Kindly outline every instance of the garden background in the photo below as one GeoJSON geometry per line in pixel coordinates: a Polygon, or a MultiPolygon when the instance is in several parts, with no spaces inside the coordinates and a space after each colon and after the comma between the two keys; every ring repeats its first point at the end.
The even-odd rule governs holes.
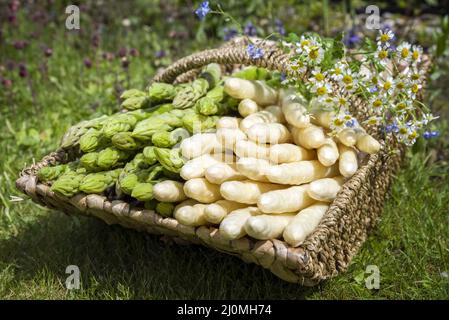
{"type": "Polygon", "coordinates": [[[118,111],[120,93],[127,88],[144,88],[156,71],[193,52],[218,45],[236,34],[232,24],[220,17],[212,15],[202,22],[193,14],[200,1],[155,0],[105,1],[0,0],[0,299],[127,299],[134,298],[157,299],[303,299],[447,299],[449,295],[449,189],[448,185],[449,159],[448,125],[449,107],[449,21],[442,14],[449,12],[447,1],[335,1],[292,1],[237,0],[221,1],[221,7],[241,22],[247,35],[265,36],[273,32],[295,32],[314,31],[330,37],[345,32],[344,39],[350,46],[362,41],[365,33],[374,34],[365,28],[365,8],[373,3],[381,9],[381,25],[397,32],[399,38],[418,43],[434,53],[435,60],[425,101],[439,118],[432,129],[439,131],[439,137],[428,140],[420,139],[408,153],[406,163],[396,178],[381,221],[350,266],[349,271],[314,288],[285,283],[258,266],[245,264],[237,258],[198,246],[178,246],[157,237],[105,224],[92,218],[69,216],[40,207],[24,196],[15,187],[15,181],[21,169],[55,149],[63,133],[72,125],[82,120],[118,111]],[[65,286],[67,265],[77,265],[81,273],[81,289],[68,291],[65,286]],[[65,9],[70,3],[80,7],[80,30],[67,30],[65,9]],[[380,267],[380,289],[370,290],[365,287],[366,269],[370,264],[380,267]]]}

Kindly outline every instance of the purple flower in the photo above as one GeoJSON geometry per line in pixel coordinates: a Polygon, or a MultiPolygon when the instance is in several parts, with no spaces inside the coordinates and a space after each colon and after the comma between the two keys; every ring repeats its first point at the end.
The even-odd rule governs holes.
{"type": "Polygon", "coordinates": [[[117,54],[120,58],[122,58],[126,57],[127,53],[127,49],[125,47],[121,47],[123,48],[120,48],[117,54]]]}
{"type": "Polygon", "coordinates": [[[346,127],[350,128],[354,127],[356,123],[355,124],[355,119],[350,119],[352,120],[347,121],[345,125],[346,125],[346,127]]]}
{"type": "Polygon", "coordinates": [[[426,139],[430,139],[433,138],[438,137],[440,133],[438,132],[440,131],[426,131],[423,133],[423,137],[426,139]]]}
{"type": "Polygon", "coordinates": [[[92,67],[92,62],[89,58],[85,58],[83,62],[85,67],[89,69],[92,67]]]}
{"type": "Polygon", "coordinates": [[[16,0],[11,1],[8,5],[9,9],[13,12],[19,11],[18,10],[20,5],[20,1],[16,0]]]}
{"type": "Polygon", "coordinates": [[[18,40],[13,43],[14,48],[17,50],[21,50],[25,48],[28,44],[28,42],[23,40],[18,40]]]}
{"type": "Polygon", "coordinates": [[[372,93],[374,93],[378,91],[378,88],[376,86],[372,86],[369,88],[369,92],[372,93]]]}
{"type": "Polygon", "coordinates": [[[247,52],[250,57],[250,58],[254,60],[262,58],[264,53],[263,49],[256,46],[252,44],[249,44],[247,47],[247,52]]]}
{"type": "Polygon", "coordinates": [[[209,1],[203,1],[199,7],[195,10],[195,14],[197,15],[200,20],[203,20],[208,13],[210,12],[209,1]]]}
{"type": "Polygon", "coordinates": [[[238,35],[238,31],[236,29],[232,28],[225,27],[223,30],[224,34],[223,37],[225,41],[229,41],[230,40],[236,36],[238,35]]]}
{"type": "Polygon", "coordinates": [[[16,15],[12,14],[8,16],[8,20],[11,24],[15,24],[17,22],[17,18],[16,15]]]}
{"type": "Polygon", "coordinates": [[[244,34],[248,36],[256,36],[257,34],[257,30],[253,23],[251,22],[249,22],[245,25],[244,30],[244,34]]]}
{"type": "Polygon", "coordinates": [[[393,132],[393,133],[397,133],[399,130],[399,129],[396,122],[395,122],[391,124],[390,124],[385,127],[385,131],[388,133],[393,132]]]}
{"type": "Polygon", "coordinates": [[[286,73],[282,72],[280,76],[280,80],[283,81],[287,79],[287,77],[286,73]]]}
{"type": "Polygon", "coordinates": [[[353,47],[362,40],[361,39],[360,37],[359,37],[354,29],[352,29],[348,32],[347,36],[346,34],[343,41],[347,47],[353,47]]]}
{"type": "Polygon", "coordinates": [[[280,35],[284,36],[286,32],[285,29],[283,22],[279,19],[277,18],[275,21],[275,27],[276,33],[277,31],[280,35]]]}
{"type": "Polygon", "coordinates": [[[28,70],[25,64],[21,63],[20,65],[19,63],[19,75],[21,78],[25,78],[28,77],[28,70]]]}
{"type": "Polygon", "coordinates": [[[161,58],[165,57],[166,53],[165,50],[159,50],[155,52],[155,57],[157,58],[161,58]]]}
{"type": "Polygon", "coordinates": [[[129,52],[131,56],[136,57],[139,55],[139,51],[135,48],[131,48],[129,52]]]}
{"type": "Polygon", "coordinates": [[[10,88],[12,85],[12,80],[4,78],[1,82],[4,87],[6,88],[10,88]]]}

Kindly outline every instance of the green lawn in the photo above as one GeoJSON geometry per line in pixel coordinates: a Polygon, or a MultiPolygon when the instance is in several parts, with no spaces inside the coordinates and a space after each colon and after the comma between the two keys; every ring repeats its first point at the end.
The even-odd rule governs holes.
{"type": "Polygon", "coordinates": [[[423,140],[408,154],[407,161],[395,180],[381,220],[355,259],[347,272],[314,288],[308,288],[286,283],[260,267],[246,264],[236,258],[198,246],[179,246],[163,242],[157,237],[105,224],[92,218],[69,216],[40,207],[22,195],[15,187],[15,180],[23,167],[55,149],[61,136],[69,126],[85,118],[117,111],[117,95],[124,87],[144,87],[159,65],[165,65],[172,55],[183,56],[196,48],[189,46],[176,51],[177,44],[186,42],[178,39],[169,41],[144,28],[138,31],[122,34],[123,38],[106,33],[101,50],[81,46],[81,35],[69,34],[53,25],[51,29],[43,31],[39,41],[32,41],[26,49],[18,51],[10,44],[27,33],[22,29],[10,31],[0,50],[0,65],[5,66],[8,59],[26,63],[29,73],[28,79],[17,76],[18,66],[12,71],[0,70],[0,75],[12,79],[14,85],[7,89],[0,87],[0,299],[126,299],[133,298],[158,299],[370,299],[449,299],[449,152],[447,116],[448,104],[447,72],[434,81],[429,90],[432,95],[430,106],[443,116],[436,125],[441,137],[428,142],[423,140]],[[129,70],[122,69],[120,60],[106,61],[101,57],[102,50],[111,50],[121,46],[140,48],[139,56],[132,57],[129,70]],[[380,290],[370,290],[365,287],[364,273],[367,265],[378,265],[381,277],[380,290]],[[77,265],[81,273],[81,289],[68,291],[65,286],[67,265],[77,265]],[[53,49],[53,55],[46,59],[41,51],[43,42],[53,49]],[[154,58],[156,51],[166,49],[168,58],[154,58]],[[89,69],[82,64],[85,58],[92,59],[94,67],[89,69]]]}

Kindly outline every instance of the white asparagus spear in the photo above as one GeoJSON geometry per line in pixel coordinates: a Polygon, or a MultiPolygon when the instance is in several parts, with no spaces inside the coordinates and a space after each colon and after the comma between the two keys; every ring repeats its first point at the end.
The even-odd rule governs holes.
{"type": "Polygon", "coordinates": [[[290,222],[286,227],[283,233],[283,237],[285,241],[289,244],[294,247],[301,245],[308,235],[312,233],[316,228],[319,224],[321,220],[328,208],[328,204],[324,203],[318,203],[300,211],[290,222]]]}
{"type": "Polygon", "coordinates": [[[241,238],[247,234],[244,227],[247,219],[253,216],[260,214],[260,212],[257,207],[245,207],[247,208],[238,209],[231,212],[224,218],[220,224],[219,231],[223,238],[230,240],[233,240],[241,238]]]}
{"type": "Polygon", "coordinates": [[[269,160],[274,163],[283,163],[296,162],[304,160],[311,160],[316,159],[316,153],[315,151],[303,148],[294,144],[286,143],[280,144],[272,145],[269,150],[269,160]]]}
{"type": "Polygon", "coordinates": [[[309,206],[316,201],[309,196],[307,190],[308,192],[309,185],[302,185],[300,186],[295,186],[284,189],[279,190],[275,190],[264,193],[258,198],[257,205],[260,210],[265,213],[273,213],[277,214],[281,213],[296,212],[299,210],[309,206]]]}
{"type": "Polygon", "coordinates": [[[217,130],[223,128],[234,129],[238,129],[240,125],[240,123],[242,119],[241,118],[226,116],[224,116],[219,119],[216,124],[216,128],[217,130]]]}
{"type": "Polygon", "coordinates": [[[328,167],[323,166],[319,161],[315,160],[309,161],[302,161],[277,165],[272,165],[267,171],[266,175],[269,181],[274,183],[296,185],[307,183],[317,179],[336,176],[338,173],[338,166],[335,165],[328,167]]]}
{"type": "Polygon", "coordinates": [[[217,139],[224,149],[229,149],[233,150],[237,141],[244,140],[248,139],[247,138],[246,134],[244,132],[237,128],[221,128],[216,131],[217,139]]]}
{"type": "Polygon", "coordinates": [[[156,200],[164,202],[177,202],[185,200],[186,196],[183,190],[183,183],[178,181],[170,180],[166,180],[155,184],[153,188],[153,193],[156,200]]]}
{"type": "Polygon", "coordinates": [[[268,182],[268,180],[266,177],[266,172],[271,165],[271,163],[267,160],[263,159],[251,158],[247,158],[243,157],[238,159],[236,163],[236,167],[238,171],[249,179],[257,181],[268,182]]]}
{"type": "Polygon", "coordinates": [[[330,166],[336,163],[339,157],[339,153],[337,145],[332,138],[327,138],[325,143],[318,148],[317,151],[317,157],[321,164],[325,166],[330,166]]]}
{"type": "Polygon", "coordinates": [[[277,106],[269,106],[263,110],[252,114],[243,119],[240,124],[240,129],[246,133],[252,125],[259,123],[280,123],[284,122],[284,117],[281,108],[277,106]]]}
{"type": "Polygon", "coordinates": [[[315,200],[325,202],[329,202],[333,201],[336,197],[337,193],[341,190],[341,186],[343,185],[344,181],[344,176],[338,176],[333,178],[325,178],[316,180],[310,183],[307,191],[309,196],[315,200]]]}
{"type": "Polygon", "coordinates": [[[181,177],[185,180],[189,180],[191,179],[204,177],[206,169],[214,165],[214,164],[221,163],[221,154],[215,154],[211,155],[209,154],[205,154],[198,157],[192,159],[186,162],[181,169],[180,173],[181,177]]]}
{"type": "Polygon", "coordinates": [[[199,226],[207,224],[207,222],[205,218],[204,211],[207,205],[199,203],[193,200],[189,199],[190,200],[186,200],[175,207],[174,212],[174,216],[178,222],[184,225],[191,226],[199,226]]]}
{"type": "Polygon", "coordinates": [[[342,144],[338,145],[340,155],[339,158],[339,170],[341,174],[345,177],[350,177],[357,171],[358,167],[358,163],[356,150],[352,147],[348,147],[342,144]]]}
{"type": "Polygon", "coordinates": [[[265,82],[256,80],[248,80],[236,78],[232,78],[225,79],[224,88],[225,92],[231,96],[238,99],[251,99],[259,105],[263,106],[275,104],[277,101],[278,96],[278,92],[274,89],[267,85],[265,82]]]}
{"type": "Polygon", "coordinates": [[[355,130],[350,128],[346,128],[337,133],[336,137],[338,140],[340,142],[345,145],[349,147],[355,146],[357,140],[357,136],[355,130]]]}
{"type": "Polygon", "coordinates": [[[218,224],[232,211],[246,207],[248,205],[226,200],[220,200],[216,202],[208,205],[205,210],[205,219],[209,222],[214,224],[218,224]]]}
{"type": "Polygon", "coordinates": [[[380,149],[381,145],[378,141],[368,134],[362,131],[358,131],[360,132],[357,132],[357,140],[356,145],[358,149],[364,152],[371,154],[377,153],[380,149]]]}
{"type": "Polygon", "coordinates": [[[247,178],[236,169],[236,164],[230,163],[223,163],[219,162],[207,168],[205,172],[205,178],[210,182],[216,184],[221,184],[226,181],[235,180],[242,180],[247,178]]]}
{"type": "Polygon", "coordinates": [[[220,192],[220,186],[211,183],[203,178],[195,178],[185,182],[183,190],[187,197],[188,197],[203,203],[211,203],[222,199],[220,192]]]}
{"type": "Polygon", "coordinates": [[[228,181],[223,183],[220,188],[220,192],[223,197],[228,200],[248,204],[256,204],[259,197],[262,194],[269,191],[274,190],[285,188],[286,186],[260,182],[256,181],[246,180],[244,181],[228,181]]]}
{"type": "Polygon", "coordinates": [[[265,145],[258,144],[252,141],[246,140],[240,140],[236,142],[236,143],[234,151],[237,156],[240,157],[248,157],[260,159],[269,159],[270,155],[269,156],[270,150],[269,146],[265,145]]]}
{"type": "Polygon", "coordinates": [[[248,138],[257,143],[266,143],[271,144],[286,143],[291,141],[291,135],[288,129],[283,125],[279,123],[259,123],[251,126],[247,132],[248,138]]]}
{"type": "Polygon", "coordinates": [[[314,149],[318,148],[326,142],[326,136],[322,127],[319,127],[314,125],[310,125],[304,128],[300,128],[292,127],[291,132],[293,139],[296,144],[301,146],[307,149],[314,149]]]}
{"type": "Polygon", "coordinates": [[[310,117],[309,113],[306,108],[306,102],[302,96],[295,94],[294,90],[288,89],[279,93],[282,97],[280,100],[281,107],[287,122],[292,125],[300,128],[307,127],[310,123],[310,117]]]}
{"type": "Polygon", "coordinates": [[[248,218],[245,224],[245,230],[248,235],[256,239],[260,240],[264,240],[275,239],[281,237],[286,227],[292,220],[295,216],[294,212],[289,214],[273,215],[259,215],[248,218]]]}
{"type": "Polygon", "coordinates": [[[249,115],[257,112],[260,111],[260,107],[258,106],[256,102],[250,99],[242,99],[238,106],[238,110],[239,114],[243,117],[245,117],[249,116],[249,115]]]}
{"type": "Polygon", "coordinates": [[[195,158],[204,154],[210,153],[213,149],[221,149],[221,145],[218,141],[215,133],[198,133],[182,141],[180,146],[182,155],[188,159],[195,158]]]}
{"type": "Polygon", "coordinates": [[[333,117],[335,116],[335,112],[331,111],[319,110],[312,110],[312,118],[311,122],[316,125],[329,129],[331,125],[333,117]]]}

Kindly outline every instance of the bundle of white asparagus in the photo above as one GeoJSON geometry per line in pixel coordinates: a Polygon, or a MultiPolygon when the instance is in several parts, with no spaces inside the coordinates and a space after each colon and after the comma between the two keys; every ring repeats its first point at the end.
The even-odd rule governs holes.
{"type": "Polygon", "coordinates": [[[165,180],[154,187],[155,198],[160,201],[171,202],[182,202],[175,207],[174,216],[180,223],[190,226],[218,225],[219,231],[224,238],[231,240],[247,236],[261,240],[282,238],[292,246],[299,246],[319,224],[330,204],[336,197],[346,179],[352,176],[358,169],[358,152],[373,154],[380,149],[380,144],[360,127],[344,129],[336,135],[330,135],[330,124],[333,112],[307,110],[303,98],[289,90],[276,90],[261,81],[252,81],[229,77],[225,83],[226,94],[241,100],[238,109],[241,117],[222,117],[218,120],[216,132],[196,134],[182,141],[181,152],[188,160],[179,172],[186,183],[165,180]]]}

